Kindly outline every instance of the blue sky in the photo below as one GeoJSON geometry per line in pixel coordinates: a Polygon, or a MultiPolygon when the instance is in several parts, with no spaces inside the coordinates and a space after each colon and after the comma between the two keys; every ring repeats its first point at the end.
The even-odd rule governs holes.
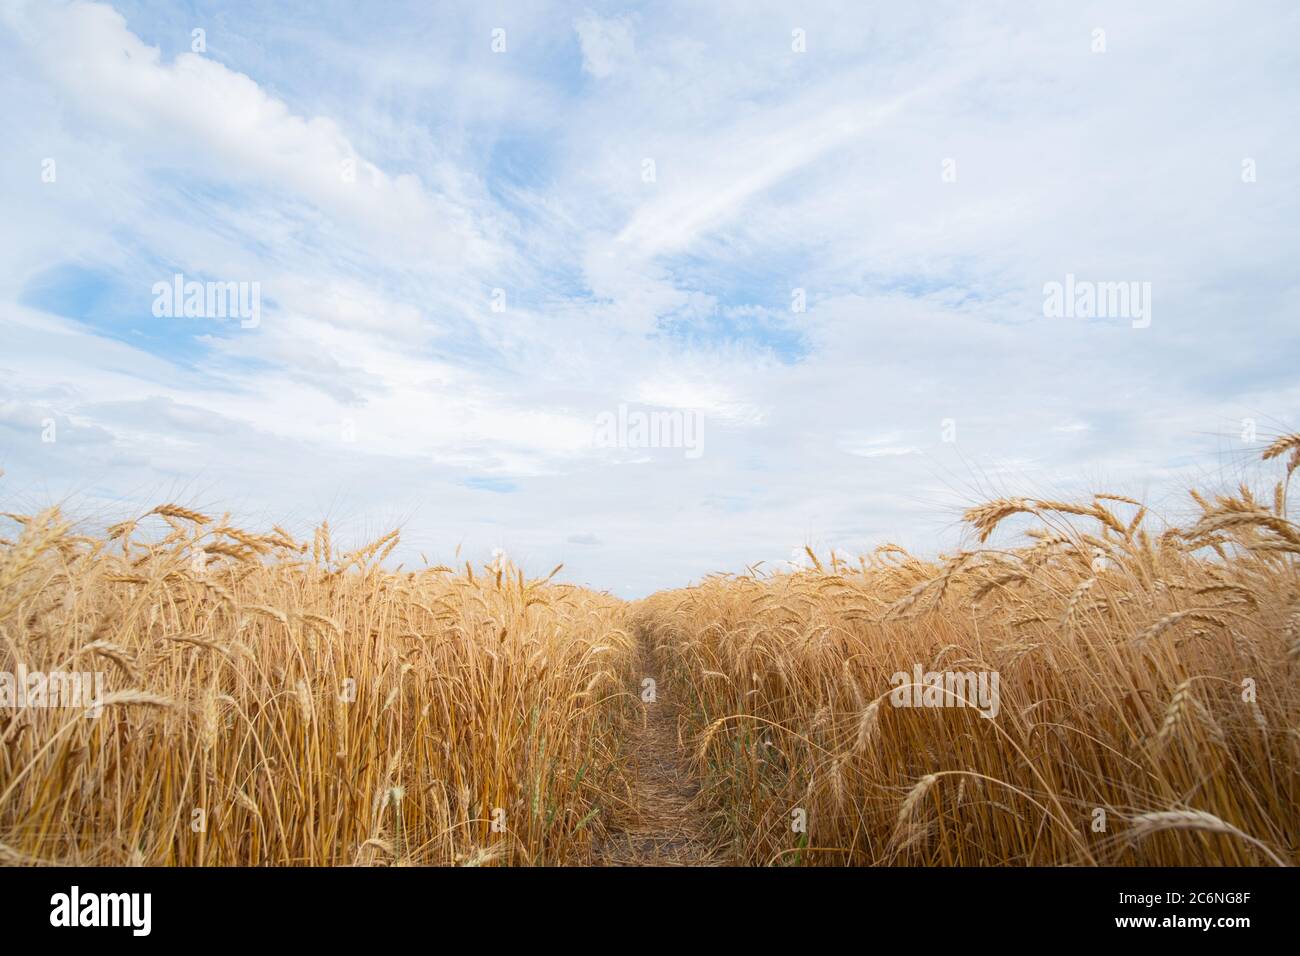
{"type": "Polygon", "coordinates": [[[403,525],[398,560],[486,559],[498,547],[540,574],[565,561],[565,578],[631,596],[761,561],[777,567],[803,544],[853,554],[891,540],[928,554],[960,543],[959,510],[988,494],[1122,492],[1181,508],[1178,492],[1256,476],[1250,458],[1276,432],[1296,428],[1298,141],[1295,122],[1300,11],[1285,3],[763,4],[323,3],[306,16],[276,4],[0,2],[0,106],[8,135],[0,160],[0,511],[58,502],[94,524],[173,500],[304,531],[323,517],[353,541],[403,525]],[[1065,278],[1151,284],[1151,323],[1045,316],[1043,285],[1065,278]],[[153,286],[179,272],[196,281],[259,283],[259,323],[153,315],[153,286]],[[697,416],[702,453],[606,446],[593,439],[596,420],[623,407],[697,416]]]}

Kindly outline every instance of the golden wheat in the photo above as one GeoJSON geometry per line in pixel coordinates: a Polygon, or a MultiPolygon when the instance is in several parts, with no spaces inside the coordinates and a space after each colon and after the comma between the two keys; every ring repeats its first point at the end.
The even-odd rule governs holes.
{"type": "Polygon", "coordinates": [[[279,527],[270,536],[247,532],[170,503],[111,529],[103,539],[75,535],[57,511],[18,519],[18,538],[0,549],[0,672],[84,670],[105,661],[104,692],[89,709],[0,708],[0,863],[220,865],[581,863],[588,861],[610,807],[624,797],[622,740],[635,647],[625,627],[623,602],[600,594],[526,579],[512,567],[492,576],[450,575],[439,569],[395,573],[378,567],[398,541],[395,531],[346,554],[337,553],[327,525],[317,530],[309,566],[294,559],[309,549],[279,527]],[[171,527],[149,539],[150,518],[171,527]]]}
{"type": "Polygon", "coordinates": [[[1300,530],[1287,511],[1287,485],[1300,455],[1300,435],[1283,436],[1267,448],[1268,461],[1289,453],[1286,476],[1265,496],[1244,487],[1212,499],[1192,491],[1200,512],[1187,527],[1146,528],[1153,519],[1135,498],[1102,494],[1081,502],[1005,497],[965,513],[979,546],[1013,516],[1035,522],[1024,545],[967,549],[930,563],[888,544],[852,562],[836,554],[793,573],[720,575],[630,604],[545,577],[531,580],[510,564],[387,570],[396,531],[348,551],[325,523],[303,542],[281,527],[260,535],[174,503],[88,536],[56,510],[8,517],[16,530],[0,543],[0,673],[102,670],[103,687],[89,708],[0,708],[0,864],[250,865],[579,864],[595,861],[610,820],[636,800],[627,751],[644,716],[636,692],[645,659],[682,709],[680,734],[720,840],[736,862],[793,864],[1068,865],[1294,864],[1300,856],[1300,572],[1300,530]],[[918,687],[916,671],[950,683],[918,687]]]}
{"type": "MultiPolygon", "coordinates": [[[[1295,863],[1300,851],[1300,685],[1296,684],[1299,528],[1285,510],[1290,467],[1265,506],[1247,487],[1213,500],[1192,492],[1202,512],[1190,527],[1148,532],[1143,504],[1123,495],[1098,495],[1082,503],[1007,497],[967,510],[965,518],[982,544],[1012,515],[1040,519],[1025,546],[961,552],[956,558],[922,563],[891,546],[861,560],[859,569],[708,578],[694,587],[655,595],[636,605],[634,622],[691,705],[697,773],[740,862],[968,865],[1059,864],[1163,865],[1295,863]],[[894,674],[917,668],[998,675],[1001,710],[991,719],[965,706],[919,708],[889,706],[894,674]],[[789,826],[795,809],[806,811],[806,833],[789,826]],[[1194,839],[1176,839],[1173,830],[1197,829],[1194,839]],[[946,775],[960,775],[959,788],[940,785],[946,775]]],[[[1300,448],[1300,436],[1289,435],[1270,445],[1266,459],[1300,448]]]]}

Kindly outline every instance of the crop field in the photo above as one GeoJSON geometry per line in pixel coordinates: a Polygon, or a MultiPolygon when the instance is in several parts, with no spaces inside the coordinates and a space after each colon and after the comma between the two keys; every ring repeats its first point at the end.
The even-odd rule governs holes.
{"type": "Polygon", "coordinates": [[[305,542],[279,527],[256,533],[175,504],[91,535],[56,511],[10,516],[0,552],[0,672],[25,676],[0,691],[0,863],[297,866],[696,864],[793,865],[1284,865],[1300,860],[1300,527],[1289,517],[1287,483],[1300,462],[1300,434],[1269,445],[1264,458],[1282,472],[1272,489],[1192,496],[1200,515],[1179,527],[1163,523],[1134,499],[1101,494],[1079,502],[1007,497],[968,509],[963,550],[925,561],[890,543],[851,562],[810,552],[804,570],[719,576],[633,602],[525,574],[513,565],[389,568],[397,532],[344,554],[324,524],[305,542]],[[56,675],[83,674],[94,690],[81,707],[55,706],[56,675]]]}
{"type": "Polygon", "coordinates": [[[178,506],[165,506],[101,539],[76,536],[55,512],[22,519],[16,541],[6,544],[0,571],[5,670],[56,672],[107,670],[100,716],[32,707],[0,716],[0,852],[6,862],[58,861],[81,864],[284,865],[555,863],[583,859],[602,822],[597,812],[617,783],[619,729],[627,711],[617,691],[628,681],[633,645],[621,601],[542,580],[525,580],[515,569],[386,571],[378,567],[395,534],[353,553],[337,554],[325,526],[306,544],[281,531],[254,535],[178,506]],[[145,546],[136,538],[152,524],[167,532],[145,546]]]}

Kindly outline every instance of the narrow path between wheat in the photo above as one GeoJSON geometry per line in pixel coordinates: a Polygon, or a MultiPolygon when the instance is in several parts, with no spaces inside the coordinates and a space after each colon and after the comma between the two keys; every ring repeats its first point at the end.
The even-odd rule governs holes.
{"type": "Polygon", "coordinates": [[[617,819],[612,830],[597,851],[597,864],[611,866],[717,866],[727,864],[723,853],[709,835],[706,814],[699,804],[699,783],[692,775],[687,750],[679,734],[680,705],[673,694],[673,689],[658,681],[650,655],[643,652],[642,674],[656,678],[656,702],[641,702],[642,718],[631,739],[629,750],[630,805],[617,819]]]}

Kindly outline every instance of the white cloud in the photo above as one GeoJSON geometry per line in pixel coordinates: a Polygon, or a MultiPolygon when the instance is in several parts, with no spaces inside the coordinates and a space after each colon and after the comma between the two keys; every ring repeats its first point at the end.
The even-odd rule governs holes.
{"type": "Polygon", "coordinates": [[[147,45],[128,29],[124,16],[105,4],[81,3],[12,5],[4,10],[9,26],[26,41],[30,55],[89,125],[103,126],[116,135],[147,142],[155,163],[184,163],[237,183],[250,180],[285,190],[365,228],[372,239],[398,236],[405,242],[417,241],[430,261],[464,262],[491,259],[491,250],[464,209],[426,191],[413,175],[390,175],[358,153],[332,118],[296,116],[285,102],[266,92],[256,81],[201,54],[183,52],[166,64],[158,48],[147,45]],[[354,165],[345,176],[345,163],[354,165]]]}
{"type": "Polygon", "coordinates": [[[1278,2],[1231,19],[1209,4],[1093,4],[1085,11],[804,5],[809,52],[794,54],[779,10],[671,4],[651,18],[578,17],[546,3],[511,10],[511,53],[493,56],[484,40],[495,13],[474,10],[439,23],[289,18],[273,8],[230,8],[197,56],[171,18],[134,7],[129,21],[106,4],[7,3],[0,10],[0,110],[11,144],[0,156],[0,468],[0,506],[68,495],[96,515],[192,493],[261,521],[405,522],[404,549],[449,557],[458,543],[485,560],[495,546],[542,573],[563,559],[571,579],[648,591],[809,543],[853,554],[890,539],[923,553],[953,541],[961,506],[986,495],[1037,491],[1062,496],[1102,485],[1170,500],[1188,482],[1241,477],[1243,417],[1280,432],[1300,397],[1289,359],[1297,347],[1292,305],[1300,150],[1289,116],[1294,84],[1278,67],[1295,14],[1278,2]],[[262,282],[264,319],[256,330],[151,319],[148,289],[170,271],[262,282]],[[707,424],[703,456],[596,453],[592,423],[621,402],[700,412],[707,424]],[[1151,281],[1160,304],[1151,328],[1042,318],[1041,286],[1065,275],[1151,281]],[[1093,23],[1107,23],[1110,52],[1088,52],[1093,23]],[[60,442],[41,443],[38,422],[56,418],[60,442]],[[39,182],[45,156],[58,157],[58,183],[39,182]],[[1258,161],[1258,182],[1240,182],[1242,157],[1258,161]],[[790,311],[793,288],[806,290],[807,312],[790,311]],[[499,286],[509,308],[493,312],[488,297],[499,286]],[[641,180],[644,158],[656,160],[656,182],[641,180]],[[339,175],[356,158],[356,183],[339,175]]]}
{"type": "Polygon", "coordinates": [[[627,64],[635,56],[632,17],[604,18],[589,11],[574,21],[574,28],[578,35],[583,55],[583,70],[597,78],[607,78],[627,64]]]}

